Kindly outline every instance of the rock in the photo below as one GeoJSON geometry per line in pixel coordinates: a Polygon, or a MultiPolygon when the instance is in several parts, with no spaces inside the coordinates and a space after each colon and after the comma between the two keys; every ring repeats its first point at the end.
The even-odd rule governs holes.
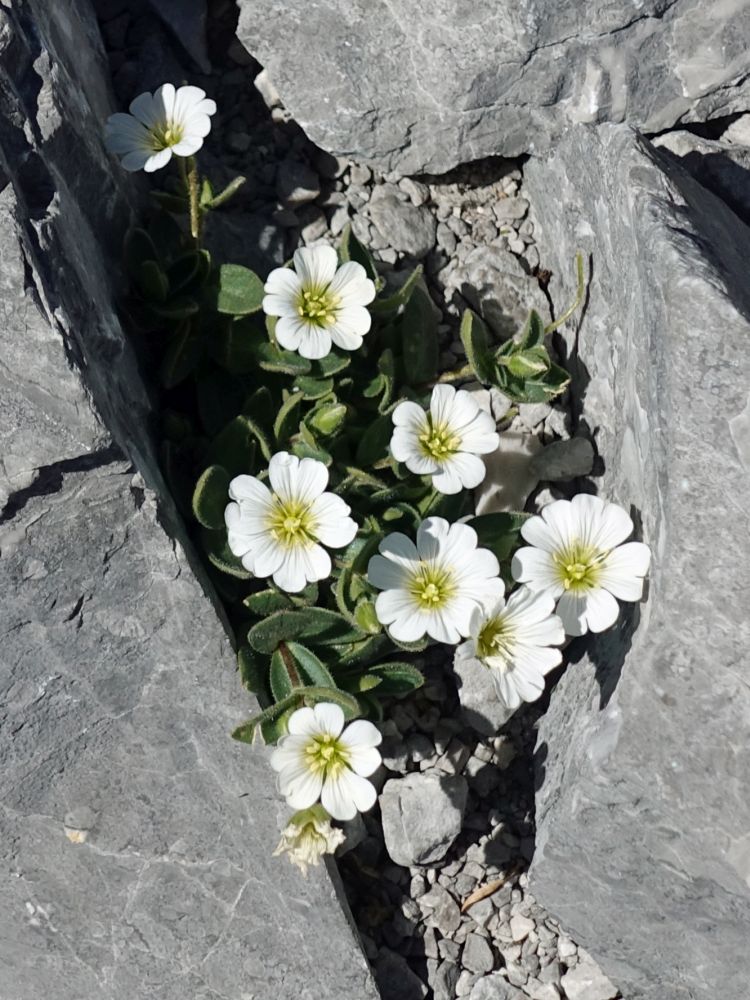
{"type": "Polygon", "coordinates": [[[595,456],[593,446],[587,438],[577,437],[567,440],[562,440],[550,443],[531,459],[530,470],[540,481],[566,481],[590,474],[592,470],[595,456]]]}
{"type": "Polygon", "coordinates": [[[483,974],[490,973],[494,965],[494,955],[486,939],[477,934],[470,933],[467,937],[461,959],[463,966],[473,972],[483,974]]]}
{"type": "Polygon", "coordinates": [[[388,948],[382,948],[379,953],[374,965],[376,978],[379,989],[383,996],[387,996],[391,1000],[422,1000],[427,994],[427,987],[411,969],[406,961],[402,956],[388,948]]]}
{"type": "Polygon", "coordinates": [[[370,201],[368,210],[371,219],[387,246],[417,259],[425,257],[435,245],[436,239],[437,221],[430,211],[423,207],[417,207],[410,202],[401,201],[395,194],[387,193],[381,194],[384,188],[376,188],[370,201]]]}
{"type": "Polygon", "coordinates": [[[267,108],[271,110],[281,106],[281,100],[279,95],[269,77],[267,72],[264,68],[254,78],[252,83],[261,96],[267,108]]]}
{"type": "Polygon", "coordinates": [[[434,1000],[454,1000],[456,987],[461,970],[455,961],[445,960],[439,966],[431,982],[434,994],[434,1000]]]}
{"type": "Polygon", "coordinates": [[[461,709],[461,719],[480,734],[494,736],[514,713],[499,698],[490,670],[456,656],[453,663],[454,671],[457,681],[457,691],[461,709]]]}
{"type": "Polygon", "coordinates": [[[466,780],[460,776],[439,776],[434,773],[412,773],[403,778],[388,780],[380,797],[384,837],[387,851],[393,861],[403,866],[424,865],[442,859],[460,831],[468,790],[466,780]]]}
{"type": "Polygon", "coordinates": [[[538,436],[514,430],[506,430],[500,436],[500,444],[495,452],[484,457],[486,472],[485,479],[474,492],[476,514],[523,510],[527,499],[538,483],[538,478],[532,471],[531,462],[543,447],[538,436]]]}
{"type": "Polygon", "coordinates": [[[716,194],[732,208],[746,224],[750,224],[750,194],[748,182],[750,167],[750,135],[745,144],[737,144],[736,140],[728,142],[724,136],[720,141],[709,140],[683,130],[663,135],[654,140],[654,145],[669,150],[690,173],[704,186],[716,194]]]}
{"type": "Polygon", "coordinates": [[[524,941],[535,928],[535,924],[533,920],[520,914],[516,914],[510,917],[510,924],[512,940],[517,943],[524,941]]]}
{"type": "Polygon", "coordinates": [[[557,305],[571,299],[570,260],[578,247],[595,262],[586,313],[563,332],[578,353],[573,395],[605,461],[600,494],[633,509],[654,555],[647,603],[624,608],[618,625],[582,650],[556,687],[539,730],[537,757],[543,763],[536,803],[537,837],[532,873],[533,894],[591,954],[626,997],[667,1000],[689,994],[696,1000],[745,995],[750,972],[746,933],[750,918],[750,781],[745,749],[750,741],[750,689],[741,674],[750,635],[746,596],[750,591],[750,564],[737,553],[750,531],[750,354],[750,299],[745,262],[750,258],[750,233],[737,216],[668,157],[624,126],[573,129],[549,159],[528,162],[524,180],[535,212],[539,242],[555,276],[549,290],[557,305]]]}
{"type": "Polygon", "coordinates": [[[154,0],[148,0],[151,6],[170,29],[179,43],[197,64],[202,73],[211,73],[211,67],[206,44],[206,23],[207,15],[206,0],[154,0]]]}
{"type": "Polygon", "coordinates": [[[750,112],[742,115],[730,124],[721,135],[721,139],[726,142],[735,143],[746,146],[750,146],[750,112]]]}
{"type": "MultiPolygon", "coordinates": [[[[234,211],[230,213],[217,211],[210,214],[207,222],[204,241],[213,256],[217,259],[247,266],[265,279],[272,268],[283,265],[285,258],[284,248],[285,242],[284,228],[280,220],[277,225],[261,214],[234,211]]],[[[294,227],[298,220],[294,217],[294,227]]]]}
{"type": "Polygon", "coordinates": [[[461,264],[454,269],[446,285],[446,292],[456,290],[475,311],[479,312],[500,339],[507,339],[518,333],[523,327],[530,309],[535,309],[549,322],[549,305],[536,280],[525,272],[518,260],[510,253],[498,247],[487,247],[479,246],[471,250],[461,264]]]}
{"type": "Polygon", "coordinates": [[[475,983],[469,996],[469,1000],[526,1000],[526,996],[523,991],[510,984],[500,973],[495,973],[479,980],[475,983]]]}
{"type": "Polygon", "coordinates": [[[588,5],[536,0],[484,0],[468,8],[444,0],[427,11],[402,0],[395,4],[381,0],[357,7],[355,16],[342,1],[311,9],[303,0],[292,0],[281,12],[274,0],[240,0],[239,36],[251,53],[268,69],[286,103],[309,137],[324,149],[377,163],[384,170],[397,169],[406,174],[441,173],[458,164],[490,156],[546,152],[572,123],[630,122],[648,134],[663,131],[677,122],[698,121],[747,110],[749,93],[747,40],[750,12],[739,2],[709,5],[696,1],[647,0],[637,6],[623,0],[588,5]]]}
{"type": "MultiPolygon", "coordinates": [[[[418,901],[421,909],[426,915],[426,920],[429,925],[433,926],[445,937],[455,932],[461,923],[461,916],[459,907],[452,895],[441,884],[436,884],[424,895],[418,901]]],[[[440,944],[449,946],[453,942],[440,942],[440,944]]],[[[457,950],[453,957],[457,959],[457,950]]],[[[445,946],[442,953],[445,954],[445,946]]]]}
{"type": "Polygon", "coordinates": [[[292,207],[306,204],[315,200],[320,194],[320,184],[317,174],[306,164],[298,161],[284,160],[279,166],[276,176],[276,192],[279,199],[285,206],[292,207]]]}
{"type": "Polygon", "coordinates": [[[2,7],[3,101],[0,116],[0,256],[3,430],[14,428],[27,451],[3,446],[3,486],[8,496],[0,517],[0,635],[0,760],[0,868],[0,929],[3,995],[10,997],[50,996],[58,1000],[131,1000],[250,996],[376,998],[366,963],[323,866],[303,880],[286,859],[270,857],[289,812],[276,790],[266,748],[242,746],[228,738],[233,725],[258,707],[238,682],[231,640],[216,612],[212,592],[161,478],[151,442],[149,403],[132,348],[114,314],[121,243],[136,185],[104,151],[101,125],[110,111],[105,63],[93,14],[87,4],[18,0],[2,7]]]}
{"type": "Polygon", "coordinates": [[[543,983],[537,981],[531,980],[524,986],[524,991],[531,1000],[560,1000],[560,993],[557,987],[550,982],[543,983]]]}
{"type": "Polygon", "coordinates": [[[579,950],[579,963],[562,977],[562,987],[568,1000],[611,1000],[618,995],[618,991],[602,972],[585,951],[579,950]]]}

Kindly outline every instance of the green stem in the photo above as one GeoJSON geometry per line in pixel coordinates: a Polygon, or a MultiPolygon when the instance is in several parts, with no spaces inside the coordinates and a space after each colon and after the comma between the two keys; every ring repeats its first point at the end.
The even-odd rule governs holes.
{"type": "Polygon", "coordinates": [[[191,234],[197,245],[200,246],[201,224],[201,210],[199,202],[199,179],[196,160],[193,156],[186,158],[180,158],[180,168],[189,203],[190,221],[190,228],[191,234]]]}
{"type": "Polygon", "coordinates": [[[564,313],[557,319],[545,327],[545,335],[550,333],[558,328],[572,316],[582,303],[585,289],[584,272],[584,259],[583,254],[579,251],[576,255],[577,285],[577,293],[574,301],[564,313]]]}
{"type": "Polygon", "coordinates": [[[430,386],[440,383],[457,381],[467,377],[473,374],[473,368],[469,363],[459,368],[444,372],[433,382],[429,383],[430,386]]]}

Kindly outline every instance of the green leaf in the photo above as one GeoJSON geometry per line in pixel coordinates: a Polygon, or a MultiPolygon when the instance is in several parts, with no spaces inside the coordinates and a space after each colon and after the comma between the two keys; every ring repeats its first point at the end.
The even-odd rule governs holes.
{"type": "Polygon", "coordinates": [[[163,357],[160,372],[161,383],[166,389],[171,389],[185,379],[195,368],[203,355],[203,343],[198,333],[189,321],[181,323],[170,339],[163,357]]]}
{"type": "Polygon", "coordinates": [[[301,674],[307,682],[314,686],[337,688],[336,682],[325,665],[312,651],[302,644],[288,640],[285,644],[289,652],[293,656],[301,674]]]}
{"type": "Polygon", "coordinates": [[[164,303],[169,293],[170,284],[167,276],[155,260],[143,260],[137,268],[134,276],[139,292],[149,303],[154,304],[164,303]]]}
{"type": "Polygon", "coordinates": [[[301,392],[293,392],[287,398],[279,410],[275,420],[273,430],[277,445],[282,446],[286,444],[291,436],[296,432],[299,424],[299,411],[304,398],[301,392]]]}
{"type": "Polygon", "coordinates": [[[543,346],[545,334],[545,325],[543,320],[539,313],[532,309],[530,312],[524,327],[518,339],[518,345],[523,351],[538,346],[543,346]]]}
{"type": "Polygon", "coordinates": [[[213,187],[209,179],[204,177],[201,184],[199,200],[199,204],[201,208],[207,207],[211,202],[214,196],[213,187]]]}
{"type": "Polygon", "coordinates": [[[506,512],[500,512],[475,516],[467,522],[477,533],[479,547],[486,548],[493,552],[500,562],[507,560],[520,540],[520,531],[524,522],[530,515],[524,513],[506,512]]]}
{"type": "Polygon", "coordinates": [[[296,456],[300,458],[312,458],[323,463],[329,468],[333,460],[331,455],[323,449],[315,446],[304,440],[295,441],[290,450],[296,456]]]}
{"type": "Polygon", "coordinates": [[[419,284],[415,289],[399,323],[402,334],[404,376],[409,385],[414,385],[434,380],[438,372],[439,354],[438,321],[435,309],[427,291],[419,284]]]}
{"type": "Polygon", "coordinates": [[[340,679],[341,689],[354,694],[360,694],[374,689],[382,684],[382,678],[366,673],[350,673],[340,679]]]}
{"type": "Polygon", "coordinates": [[[241,562],[230,550],[228,544],[226,530],[216,531],[203,529],[201,533],[201,540],[209,560],[214,566],[222,571],[240,579],[246,580],[251,578],[251,574],[243,567],[241,562]]]}
{"type": "Polygon", "coordinates": [[[189,203],[186,197],[174,194],[164,191],[150,191],[150,196],[164,211],[177,214],[186,214],[189,210],[189,203]]]}
{"type": "Polygon", "coordinates": [[[246,181],[246,176],[238,175],[218,194],[209,199],[204,206],[209,209],[215,209],[221,206],[231,199],[234,195],[243,185],[246,181]]]}
{"type": "Polygon", "coordinates": [[[285,594],[276,590],[268,589],[253,593],[244,598],[243,605],[253,614],[264,617],[272,614],[277,611],[292,609],[293,605],[289,597],[285,594]]]}
{"type": "Polygon", "coordinates": [[[341,646],[331,647],[332,651],[336,656],[335,670],[369,665],[384,655],[393,652],[393,643],[386,633],[382,632],[378,635],[373,635],[359,642],[341,646]]]}
{"type": "Polygon", "coordinates": [[[380,414],[369,422],[366,429],[360,438],[356,453],[356,464],[365,468],[370,467],[376,462],[388,456],[390,440],[393,433],[393,426],[391,414],[380,414]]]}
{"type": "Polygon", "coordinates": [[[294,352],[282,350],[267,341],[258,345],[255,354],[258,364],[263,370],[291,375],[303,375],[311,372],[311,362],[294,352]]]}
{"type": "Polygon", "coordinates": [[[418,265],[412,272],[398,291],[388,297],[377,299],[369,305],[369,311],[373,314],[379,314],[396,313],[408,304],[424,271],[422,265],[418,265]]]}
{"type": "Polygon", "coordinates": [[[160,255],[154,242],[149,234],[144,229],[136,227],[129,230],[125,237],[123,251],[126,271],[133,280],[138,280],[142,264],[147,261],[156,262],[160,260],[160,255]]]}
{"type": "Polygon", "coordinates": [[[333,390],[334,382],[332,378],[320,379],[305,375],[301,375],[295,379],[293,385],[302,395],[307,400],[314,400],[319,399],[329,394],[333,390]]]}
{"type": "Polygon", "coordinates": [[[374,602],[367,600],[361,600],[357,605],[355,609],[354,616],[356,623],[364,632],[372,634],[379,634],[382,630],[382,626],[377,617],[374,602]]]}
{"type": "Polygon", "coordinates": [[[420,670],[411,664],[404,662],[386,662],[377,665],[369,669],[369,674],[381,678],[382,682],[378,690],[379,694],[404,694],[419,688],[424,684],[424,677],[420,670]]]}
{"type": "Polygon", "coordinates": [[[228,492],[230,481],[230,477],[226,469],[219,465],[212,465],[203,472],[196,485],[193,496],[192,507],[195,517],[202,526],[209,529],[220,530],[225,527],[224,512],[229,502],[228,492]]]}
{"type": "Polygon", "coordinates": [[[411,653],[423,652],[429,644],[427,638],[411,642],[406,642],[395,639],[389,632],[389,636],[391,640],[398,648],[411,653]]]}
{"type": "Polygon", "coordinates": [[[187,296],[182,295],[178,295],[162,303],[150,303],[149,307],[153,314],[160,318],[174,321],[177,320],[187,319],[198,313],[199,309],[198,303],[193,299],[187,296]]]}
{"type": "Polygon", "coordinates": [[[223,465],[232,476],[252,473],[255,453],[257,443],[264,458],[269,461],[272,453],[270,443],[266,436],[254,421],[244,414],[240,414],[231,420],[213,440],[209,448],[209,454],[213,463],[223,465]]]}
{"type": "Polygon", "coordinates": [[[523,379],[535,379],[547,372],[550,366],[550,360],[546,349],[542,345],[515,352],[502,362],[514,376],[523,379]]]}
{"type": "Polygon", "coordinates": [[[224,264],[219,268],[218,283],[214,293],[214,308],[220,313],[236,316],[247,315],[261,310],[264,293],[263,283],[257,275],[246,267],[234,264],[224,264]]]}
{"type": "Polygon", "coordinates": [[[460,330],[460,337],[465,350],[468,361],[480,382],[495,384],[497,366],[490,348],[489,336],[485,324],[472,310],[468,309],[463,314],[460,330]]]}
{"type": "Polygon", "coordinates": [[[217,435],[235,415],[242,411],[247,391],[241,379],[220,368],[212,366],[201,366],[201,370],[196,377],[196,392],[198,413],[205,432],[211,437],[217,435]]]}
{"type": "Polygon", "coordinates": [[[169,265],[166,273],[171,294],[185,290],[195,284],[199,284],[202,277],[207,275],[210,265],[210,258],[206,250],[192,250],[181,255],[169,265]]]}
{"type": "Polygon", "coordinates": [[[360,714],[360,706],[356,698],[337,688],[321,687],[306,687],[298,689],[303,696],[306,704],[315,704],[321,702],[329,702],[339,705],[342,709],[347,720],[355,718],[360,714]]]}
{"type": "Polygon", "coordinates": [[[242,684],[255,695],[267,694],[268,662],[260,657],[247,645],[243,645],[239,650],[237,656],[239,673],[242,684]]]}
{"type": "Polygon", "coordinates": [[[297,685],[294,684],[290,675],[285,659],[281,650],[277,649],[272,653],[269,674],[269,681],[272,695],[275,701],[280,702],[289,696],[297,685]]]}
{"type": "Polygon", "coordinates": [[[272,653],[281,641],[303,638],[314,645],[342,644],[358,641],[365,637],[364,633],[352,627],[341,614],[322,608],[308,608],[292,611],[279,611],[249,629],[248,641],[253,648],[262,653],[272,653]]]}
{"type": "Polygon", "coordinates": [[[210,342],[210,350],[217,363],[230,372],[238,375],[256,371],[260,364],[262,353],[262,348],[267,342],[264,331],[257,324],[255,320],[244,318],[233,320],[227,317],[220,325],[210,342]]]}
{"type": "Polygon", "coordinates": [[[243,742],[252,743],[258,729],[262,726],[278,719],[290,709],[297,707],[301,699],[302,689],[298,689],[282,701],[270,706],[246,722],[236,728],[231,734],[233,739],[243,742]]]}
{"type": "Polygon", "coordinates": [[[349,367],[351,360],[351,354],[338,352],[335,348],[328,355],[311,363],[310,373],[317,378],[325,378],[339,373],[349,367]]]}
{"type": "Polygon", "coordinates": [[[326,437],[333,435],[344,423],[348,413],[346,405],[333,399],[318,404],[315,408],[306,418],[306,423],[312,430],[326,437]]]}
{"type": "Polygon", "coordinates": [[[369,252],[353,233],[351,225],[347,224],[342,234],[340,249],[340,255],[343,261],[355,261],[363,266],[369,278],[375,282],[377,288],[382,287],[382,279],[378,273],[373,259],[369,252]]]}

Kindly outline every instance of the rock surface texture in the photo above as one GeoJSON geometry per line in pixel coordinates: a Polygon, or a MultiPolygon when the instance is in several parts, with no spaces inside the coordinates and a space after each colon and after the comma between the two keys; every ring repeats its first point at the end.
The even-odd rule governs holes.
{"type": "MultiPolygon", "coordinates": [[[[750,632],[747,614],[750,567],[737,551],[748,541],[750,499],[749,302],[746,262],[750,257],[750,232],[732,212],[668,157],[623,125],[573,130],[548,159],[529,163],[526,179],[545,258],[566,281],[575,249],[590,253],[594,272],[582,321],[567,336],[582,412],[606,464],[601,493],[628,506],[655,554],[648,601],[624,612],[614,632],[570,652],[574,661],[556,688],[538,734],[537,847],[532,868],[532,886],[538,898],[593,955],[628,1000],[703,1000],[746,995],[750,966],[746,948],[750,911],[750,779],[747,764],[750,718],[746,655],[750,632]]],[[[572,291],[553,280],[550,291],[559,308],[572,291]]]]}
{"type": "Polygon", "coordinates": [[[682,121],[696,121],[747,109],[750,9],[740,0],[708,5],[701,0],[602,0],[591,3],[532,0],[471,3],[440,0],[420,10],[407,0],[359,0],[312,6],[300,0],[240,0],[239,39],[265,67],[286,105],[313,140],[333,153],[363,158],[406,173],[441,172],[459,163],[490,155],[513,155],[547,149],[572,122],[630,122],[652,133],[682,121]]]}
{"type": "Polygon", "coordinates": [[[1,431],[0,583],[3,595],[0,634],[0,998],[6,1000],[48,995],[58,1000],[216,1000],[377,997],[366,963],[324,870],[304,881],[286,860],[270,858],[287,811],[275,790],[265,751],[234,744],[227,733],[252,706],[237,681],[228,637],[192,570],[144,431],[148,402],[131,352],[115,317],[109,261],[117,254],[129,207],[115,185],[120,176],[101,147],[101,123],[110,109],[96,24],[84,1],[52,5],[43,0],[0,1],[0,171],[1,431]]]}

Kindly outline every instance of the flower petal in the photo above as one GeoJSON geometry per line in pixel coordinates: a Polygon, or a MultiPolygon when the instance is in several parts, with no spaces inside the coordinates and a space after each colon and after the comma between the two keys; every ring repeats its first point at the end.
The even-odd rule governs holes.
{"type": "Polygon", "coordinates": [[[556,612],[562,621],[566,634],[570,636],[577,636],[584,635],[587,631],[587,596],[577,594],[572,591],[567,591],[562,594],[557,605],[556,612]]]}
{"type": "Polygon", "coordinates": [[[338,773],[335,778],[329,777],[324,783],[321,795],[321,803],[333,818],[342,821],[353,819],[357,811],[366,811],[374,805],[377,796],[375,789],[371,782],[350,770],[345,768],[338,773]]]}
{"type": "Polygon", "coordinates": [[[563,586],[551,554],[547,551],[532,547],[521,547],[513,556],[511,564],[511,572],[515,580],[524,583],[533,591],[539,591],[548,589],[556,596],[562,592],[563,586]]]}
{"type": "Polygon", "coordinates": [[[587,605],[586,616],[589,629],[595,633],[603,632],[614,624],[619,614],[619,606],[615,598],[606,590],[597,588],[587,593],[587,605]]]}
{"type": "Polygon", "coordinates": [[[339,705],[327,702],[320,702],[314,706],[314,711],[320,732],[335,738],[339,737],[344,729],[345,719],[343,711],[339,705]]]}
{"type": "Polygon", "coordinates": [[[357,719],[349,724],[342,733],[339,741],[347,747],[361,746],[359,747],[375,747],[381,744],[382,740],[382,735],[375,725],[367,720],[357,719]]]}
{"type": "Polygon", "coordinates": [[[649,568],[651,555],[647,545],[637,542],[631,542],[619,546],[611,551],[604,561],[599,579],[600,585],[620,600],[637,601],[641,599],[643,591],[643,580],[649,568]]]}
{"type": "Polygon", "coordinates": [[[315,532],[318,539],[326,546],[336,549],[345,547],[355,538],[358,528],[357,524],[350,516],[350,507],[339,497],[331,493],[326,492],[315,498],[310,507],[310,513],[315,521],[315,532]]]}
{"type": "Polygon", "coordinates": [[[317,726],[317,720],[314,712],[311,707],[304,707],[295,711],[289,718],[287,722],[287,729],[288,733],[296,735],[313,735],[318,731],[317,726]]]}
{"type": "Polygon", "coordinates": [[[322,773],[308,772],[293,784],[289,786],[284,794],[288,805],[295,810],[308,808],[317,802],[320,796],[323,785],[322,773]]]}
{"type": "Polygon", "coordinates": [[[338,261],[336,252],[331,246],[322,245],[313,247],[304,247],[295,251],[293,258],[294,267],[301,280],[302,287],[316,289],[326,288],[332,281],[336,273],[338,261]]]}

